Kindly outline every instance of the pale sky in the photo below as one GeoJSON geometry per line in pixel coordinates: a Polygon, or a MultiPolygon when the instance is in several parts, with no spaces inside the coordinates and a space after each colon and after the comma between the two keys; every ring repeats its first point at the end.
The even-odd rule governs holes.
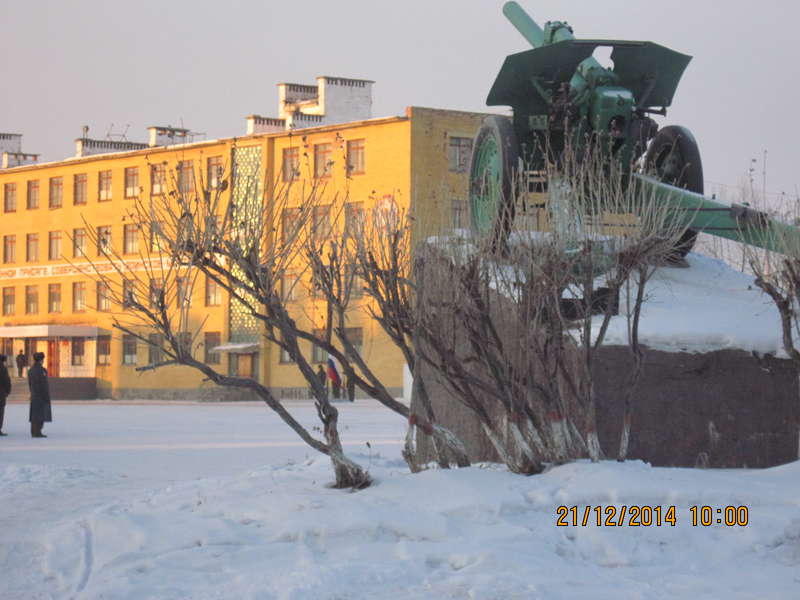
{"type": "MultiPolygon", "coordinates": [[[[528,49],[527,43],[501,14],[502,0],[406,0],[268,1],[142,0],[124,3],[114,0],[0,0],[0,49],[3,89],[0,99],[0,132],[23,133],[23,151],[41,153],[44,162],[74,155],[74,140],[88,124],[91,137],[103,139],[108,131],[127,134],[129,141],[146,141],[146,126],[155,125],[183,126],[206,134],[207,139],[243,135],[248,113],[277,116],[277,82],[315,83],[318,74],[375,80],[373,117],[402,114],[407,105],[485,111],[485,98],[506,55],[528,49]]],[[[797,196],[800,81],[797,38],[800,34],[800,3],[788,0],[635,2],[630,0],[518,0],[536,21],[568,20],[578,37],[650,40],[693,56],[666,118],[658,118],[660,125],[679,124],[690,128],[699,142],[707,181],[737,187],[745,180],[754,157],[756,187],[762,187],[763,151],[767,150],[767,192],[797,196]]]]}

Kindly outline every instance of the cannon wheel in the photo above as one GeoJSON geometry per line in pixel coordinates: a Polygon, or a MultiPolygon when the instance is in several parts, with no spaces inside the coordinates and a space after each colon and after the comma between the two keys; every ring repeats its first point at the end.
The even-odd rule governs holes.
{"type": "Polygon", "coordinates": [[[516,174],[519,156],[517,139],[511,121],[506,117],[493,115],[485,118],[474,141],[469,172],[470,215],[473,232],[483,236],[491,235],[493,249],[503,251],[514,220],[516,174]]]}
{"type": "MultiPolygon", "coordinates": [[[[688,129],[680,126],[668,126],[659,130],[649,147],[645,159],[646,172],[654,174],[661,182],[702,194],[704,191],[702,164],[699,149],[694,137],[688,129]]],[[[692,229],[687,229],[668,258],[672,260],[683,259],[694,246],[698,232],[692,229]]]]}

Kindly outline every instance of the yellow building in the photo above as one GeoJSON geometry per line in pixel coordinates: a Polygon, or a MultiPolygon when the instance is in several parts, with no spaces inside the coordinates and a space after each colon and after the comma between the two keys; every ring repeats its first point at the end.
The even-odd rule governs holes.
{"type": "MultiPolygon", "coordinates": [[[[228,392],[205,382],[191,367],[169,366],[150,371],[135,370],[159,359],[149,345],[111,328],[114,310],[90,268],[90,262],[102,271],[105,263],[99,244],[107,244],[125,259],[126,269],[141,269],[141,248],[152,241],[144,239],[129,217],[137,202],[149,202],[168,192],[167,173],[176,173],[178,186],[219,188],[223,204],[243,191],[244,182],[264,182],[259,197],[268,202],[288,177],[296,188],[322,178],[327,192],[345,197],[349,207],[367,213],[391,206],[412,212],[425,222],[466,226],[467,177],[471,141],[484,114],[411,107],[401,116],[325,124],[325,114],[311,92],[314,86],[281,85],[282,107],[294,108],[280,119],[248,116],[248,136],[193,143],[189,130],[163,127],[150,127],[150,144],[92,140],[85,136],[77,141],[77,156],[59,162],[24,164],[36,156],[21,153],[18,137],[0,137],[0,145],[12,139],[9,164],[20,164],[0,169],[2,260],[0,264],[0,351],[9,357],[9,368],[20,349],[29,359],[34,351],[44,351],[55,398],[86,397],[140,398],[220,398],[228,392]],[[90,243],[94,229],[98,239],[90,243]]],[[[194,354],[222,372],[255,377],[282,398],[306,398],[308,387],[299,372],[274,345],[270,345],[219,289],[200,278],[190,290],[189,326],[199,330],[194,354]]],[[[361,343],[367,362],[399,396],[402,389],[403,357],[376,324],[357,305],[352,316],[352,336],[361,343]]],[[[296,314],[313,321],[319,309],[310,293],[295,294],[296,314]]],[[[336,86],[363,87],[371,82],[322,77],[317,89],[336,86]]],[[[305,349],[318,363],[328,359],[310,347],[305,349]]]]}

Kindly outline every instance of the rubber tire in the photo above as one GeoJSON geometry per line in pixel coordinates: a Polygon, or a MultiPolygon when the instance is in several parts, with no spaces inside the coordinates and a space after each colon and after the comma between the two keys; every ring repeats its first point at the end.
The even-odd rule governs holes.
{"type": "MultiPolygon", "coordinates": [[[[700,194],[704,194],[703,172],[701,159],[698,145],[690,130],[681,126],[668,126],[659,130],[648,149],[645,158],[645,172],[654,174],[660,181],[700,194]],[[663,173],[663,161],[667,159],[673,148],[677,148],[677,155],[682,166],[677,174],[673,172],[663,173]]],[[[668,258],[672,260],[684,259],[694,246],[698,231],[691,229],[687,229],[678,242],[673,252],[668,258]]]]}
{"type": "Polygon", "coordinates": [[[498,115],[491,115],[484,119],[474,140],[469,169],[469,198],[470,220],[474,234],[488,234],[488,230],[482,229],[476,219],[475,204],[478,200],[478,192],[482,187],[483,173],[475,173],[480,168],[476,161],[481,146],[488,138],[492,138],[497,148],[501,165],[500,198],[497,206],[490,210],[494,213],[493,226],[491,227],[492,247],[495,251],[505,252],[509,235],[514,221],[515,209],[517,171],[519,167],[519,147],[515,131],[509,118],[498,115]]]}

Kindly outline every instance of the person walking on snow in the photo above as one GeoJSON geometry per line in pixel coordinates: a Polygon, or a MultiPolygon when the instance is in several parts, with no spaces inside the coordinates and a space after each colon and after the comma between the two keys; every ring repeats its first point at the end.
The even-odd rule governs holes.
{"type": "Polygon", "coordinates": [[[46,369],[42,365],[45,355],[41,352],[37,352],[33,355],[34,363],[28,371],[28,381],[31,394],[30,401],[29,419],[31,424],[31,436],[35,438],[43,438],[47,436],[42,433],[42,428],[45,422],[52,422],[52,417],[50,395],[46,369]]]}
{"type": "Polygon", "coordinates": [[[4,436],[8,435],[2,432],[2,428],[4,420],[4,413],[7,397],[11,391],[11,383],[9,374],[6,365],[6,357],[4,354],[0,354],[0,436],[4,436]]]}
{"type": "Polygon", "coordinates": [[[18,371],[18,377],[23,378],[23,369],[28,366],[28,360],[27,356],[21,348],[19,353],[16,357],[16,363],[18,371]]]}

